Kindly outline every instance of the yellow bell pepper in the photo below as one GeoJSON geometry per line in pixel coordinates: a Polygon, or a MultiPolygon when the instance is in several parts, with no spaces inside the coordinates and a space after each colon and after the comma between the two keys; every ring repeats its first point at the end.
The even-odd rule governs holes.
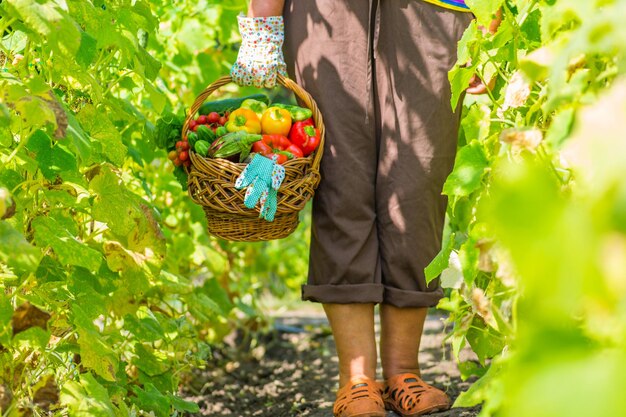
{"type": "Polygon", "coordinates": [[[248,133],[257,134],[261,133],[261,122],[255,112],[249,109],[241,108],[232,112],[229,117],[228,122],[224,125],[229,132],[244,131],[248,133]]]}

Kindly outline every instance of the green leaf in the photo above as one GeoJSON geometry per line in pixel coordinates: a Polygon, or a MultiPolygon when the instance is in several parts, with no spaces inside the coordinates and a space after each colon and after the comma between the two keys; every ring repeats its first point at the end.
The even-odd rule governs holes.
{"type": "Polygon", "coordinates": [[[118,356],[109,344],[107,344],[96,328],[92,321],[85,313],[83,309],[76,304],[72,305],[73,323],[79,336],[78,341],[80,348],[81,364],[86,367],[93,370],[96,374],[108,381],[116,381],[116,371],[119,365],[118,356]]]}
{"type": "Polygon", "coordinates": [[[466,0],[466,3],[470,8],[476,17],[478,24],[488,28],[492,20],[496,17],[496,13],[503,4],[504,0],[466,0]]]}
{"type": "Polygon", "coordinates": [[[21,274],[35,271],[42,256],[41,250],[33,246],[25,239],[23,235],[13,228],[10,224],[5,221],[0,221],[0,261],[14,270],[17,274],[21,274]]]}
{"type": "Polygon", "coordinates": [[[112,162],[119,166],[123,163],[127,153],[127,148],[122,142],[120,134],[107,115],[106,109],[102,107],[98,109],[92,105],[87,105],[78,113],[77,117],[82,127],[91,137],[94,145],[97,144],[101,153],[112,162]]]}
{"type": "Polygon", "coordinates": [[[475,73],[475,67],[461,67],[457,65],[449,72],[448,77],[449,81],[451,85],[451,89],[452,93],[450,102],[453,109],[456,109],[460,98],[467,88],[468,88],[469,84],[475,73]]]}
{"type": "Polygon", "coordinates": [[[35,326],[23,331],[19,333],[13,337],[13,345],[17,346],[23,349],[36,349],[40,351],[44,351],[48,344],[50,337],[50,332],[43,329],[35,326]]]}
{"type": "Polygon", "coordinates": [[[575,110],[572,108],[568,108],[561,111],[554,116],[545,137],[545,142],[557,149],[561,147],[566,138],[570,135],[574,122],[575,110]]]}
{"type": "Polygon", "coordinates": [[[141,343],[137,343],[135,346],[135,357],[132,362],[143,372],[150,376],[154,376],[162,374],[168,371],[169,368],[167,362],[162,358],[158,358],[155,354],[154,350],[145,346],[141,343]]]}
{"type": "Polygon", "coordinates": [[[449,263],[450,255],[454,247],[455,237],[453,233],[444,243],[442,249],[424,270],[427,284],[436,278],[448,267],[449,263]]]}
{"type": "Polygon", "coordinates": [[[154,412],[157,417],[169,417],[170,415],[171,402],[167,395],[163,395],[153,384],[147,383],[144,390],[134,385],[132,389],[136,396],[136,397],[131,400],[142,410],[154,412]]]}
{"type": "Polygon", "coordinates": [[[35,153],[35,158],[38,164],[39,168],[47,179],[51,180],[55,180],[59,174],[62,178],[72,178],[78,175],[77,161],[74,156],[65,146],[60,143],[52,144],[52,139],[46,133],[41,130],[37,130],[28,140],[27,147],[28,150],[35,153]]]}
{"type": "Polygon", "coordinates": [[[54,218],[41,216],[34,219],[32,223],[35,233],[35,240],[39,246],[44,247],[50,246],[53,250],[62,264],[81,266],[93,271],[99,269],[102,259],[102,254],[79,241],[74,234],[69,231],[54,218]]]}
{"type": "Polygon", "coordinates": [[[179,411],[194,413],[198,413],[200,409],[197,403],[190,401],[183,400],[183,399],[172,394],[167,394],[174,408],[179,411]]]}
{"type": "Polygon", "coordinates": [[[453,407],[473,407],[480,404],[489,399],[492,405],[496,405],[502,398],[503,391],[501,387],[502,385],[500,379],[501,378],[502,366],[498,363],[494,363],[489,367],[484,375],[477,381],[473,383],[467,391],[461,393],[454,403],[453,407]]]}
{"type": "Polygon", "coordinates": [[[79,48],[76,54],[76,60],[83,68],[87,68],[94,60],[96,56],[97,52],[97,40],[86,32],[81,31],[81,36],[79,48]]]}
{"type": "Polygon", "coordinates": [[[82,373],[79,382],[75,381],[67,381],[63,386],[60,396],[60,402],[68,408],[70,417],[116,417],[115,409],[107,391],[90,373],[82,373]]]}
{"type": "Polygon", "coordinates": [[[469,343],[473,350],[479,358],[480,363],[484,365],[486,360],[492,358],[498,354],[501,353],[505,345],[503,337],[494,329],[486,325],[484,321],[479,317],[475,317],[470,328],[467,332],[466,336],[469,343]]]}
{"type": "Polygon", "coordinates": [[[152,311],[148,308],[144,306],[141,306],[134,315],[126,315],[124,319],[124,327],[138,339],[147,342],[152,342],[164,339],[165,337],[163,329],[152,311]]]}
{"type": "Polygon", "coordinates": [[[443,194],[450,196],[466,196],[480,188],[481,181],[486,171],[489,166],[489,162],[481,143],[477,141],[472,141],[458,152],[455,162],[454,170],[449,176],[446,181],[443,188],[443,194]]]}

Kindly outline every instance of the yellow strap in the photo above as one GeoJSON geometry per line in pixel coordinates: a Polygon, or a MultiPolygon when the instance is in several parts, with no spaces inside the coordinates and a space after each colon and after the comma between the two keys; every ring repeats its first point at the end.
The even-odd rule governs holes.
{"type": "Polygon", "coordinates": [[[437,0],[424,0],[424,1],[449,9],[457,11],[466,12],[470,12],[472,11],[466,8],[463,8],[447,4],[437,0]]]}

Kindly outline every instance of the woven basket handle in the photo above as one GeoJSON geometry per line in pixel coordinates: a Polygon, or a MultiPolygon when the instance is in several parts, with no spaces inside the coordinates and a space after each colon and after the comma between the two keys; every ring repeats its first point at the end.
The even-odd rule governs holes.
{"type": "MultiPolygon", "coordinates": [[[[321,139],[318,148],[315,152],[313,163],[313,167],[319,167],[324,148],[325,140],[325,128],[323,118],[315,101],[309,93],[292,80],[278,73],[278,82],[286,88],[292,91],[300,100],[303,104],[313,112],[313,118],[316,126],[319,130],[321,139]]],[[[218,89],[232,82],[230,75],[221,77],[211,84],[197,96],[186,117],[182,130],[182,137],[186,136],[189,123],[207,98],[218,89]]]]}

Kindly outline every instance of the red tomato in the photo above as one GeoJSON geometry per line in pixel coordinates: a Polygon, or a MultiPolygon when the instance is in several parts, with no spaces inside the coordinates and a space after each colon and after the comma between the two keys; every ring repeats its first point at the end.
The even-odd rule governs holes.
{"type": "Polygon", "coordinates": [[[186,168],[187,167],[191,166],[191,161],[189,159],[185,161],[184,160],[183,164],[186,168]]]}
{"type": "Polygon", "coordinates": [[[196,120],[197,124],[206,124],[207,122],[207,116],[203,115],[200,115],[196,120]]]}
{"type": "Polygon", "coordinates": [[[193,130],[193,129],[197,124],[196,120],[190,120],[189,124],[189,128],[193,130]]]}
{"type": "Polygon", "coordinates": [[[179,158],[177,158],[173,161],[174,163],[174,165],[178,167],[179,166],[182,164],[182,160],[181,162],[179,158]]]}
{"type": "Polygon", "coordinates": [[[183,141],[181,140],[182,141],[177,141],[176,144],[176,149],[182,149],[183,145],[183,141]]]}
{"type": "Polygon", "coordinates": [[[212,112],[208,115],[207,119],[208,123],[212,123],[210,124],[217,123],[220,119],[220,115],[216,112],[212,112]]]}
{"type": "Polygon", "coordinates": [[[181,149],[184,151],[188,151],[190,149],[190,145],[189,145],[188,141],[183,141],[182,144],[181,149]]]}
{"type": "Polygon", "coordinates": [[[187,161],[189,158],[188,153],[187,151],[183,151],[179,153],[178,158],[181,161],[187,161]]]}
{"type": "Polygon", "coordinates": [[[228,119],[226,116],[221,116],[223,117],[220,117],[218,121],[219,125],[225,126],[224,125],[227,123],[228,119]]]}

